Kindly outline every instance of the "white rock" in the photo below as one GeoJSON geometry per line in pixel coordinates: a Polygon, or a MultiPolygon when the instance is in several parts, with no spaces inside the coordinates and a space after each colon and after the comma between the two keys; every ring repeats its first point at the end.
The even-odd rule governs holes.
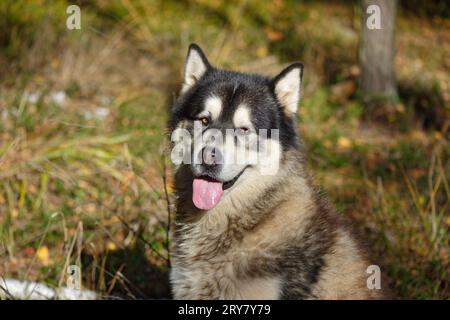
{"type": "Polygon", "coordinates": [[[16,299],[39,300],[59,299],[60,300],[94,300],[98,297],[95,292],[88,290],[78,290],[65,287],[57,289],[52,288],[44,284],[36,282],[24,281],[13,279],[6,279],[0,278],[0,298],[12,298],[16,299]]]}

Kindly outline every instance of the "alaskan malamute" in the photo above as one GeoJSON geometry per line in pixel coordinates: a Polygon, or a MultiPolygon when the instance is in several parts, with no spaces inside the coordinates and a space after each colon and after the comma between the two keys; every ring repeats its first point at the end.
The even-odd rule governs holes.
{"type": "Polygon", "coordinates": [[[175,183],[177,205],[171,278],[174,298],[179,299],[375,299],[384,297],[384,289],[368,285],[370,263],[366,254],[339,216],[320,192],[314,187],[306,170],[305,155],[297,130],[297,109],[300,101],[303,64],[292,63],[274,78],[223,70],[211,66],[202,50],[193,43],[189,48],[185,64],[184,83],[180,95],[173,108],[170,123],[172,134],[172,159],[176,165],[175,183]]]}

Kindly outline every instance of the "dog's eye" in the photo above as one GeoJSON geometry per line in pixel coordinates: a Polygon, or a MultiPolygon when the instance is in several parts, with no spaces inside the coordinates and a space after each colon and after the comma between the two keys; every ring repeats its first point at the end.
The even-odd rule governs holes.
{"type": "Polygon", "coordinates": [[[209,118],[205,117],[203,117],[199,119],[202,123],[204,126],[208,126],[209,124],[209,118]]]}

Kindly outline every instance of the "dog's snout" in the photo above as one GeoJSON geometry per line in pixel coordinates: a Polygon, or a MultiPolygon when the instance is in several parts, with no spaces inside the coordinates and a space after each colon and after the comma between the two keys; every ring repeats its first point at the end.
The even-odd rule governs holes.
{"type": "Polygon", "coordinates": [[[210,167],[214,167],[222,163],[222,154],[219,149],[212,147],[204,147],[201,152],[202,159],[202,163],[206,166],[210,167]]]}

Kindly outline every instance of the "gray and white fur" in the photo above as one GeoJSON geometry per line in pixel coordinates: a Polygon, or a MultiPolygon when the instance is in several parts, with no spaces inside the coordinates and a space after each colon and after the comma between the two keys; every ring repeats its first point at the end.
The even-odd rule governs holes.
{"type": "Polygon", "coordinates": [[[215,128],[222,131],[228,128],[241,129],[250,134],[260,129],[279,129],[279,138],[274,145],[274,151],[279,158],[279,167],[276,175],[262,175],[258,164],[242,163],[238,165],[225,162],[212,167],[206,164],[182,164],[176,167],[175,182],[177,201],[177,210],[174,234],[173,265],[170,276],[174,298],[179,299],[378,299],[385,298],[385,290],[368,289],[366,271],[370,263],[366,252],[325,197],[313,184],[305,164],[305,153],[302,146],[302,141],[297,132],[297,108],[300,102],[303,65],[298,62],[290,65],[274,78],[222,70],[211,66],[202,50],[193,43],[189,48],[185,68],[184,82],[181,93],[172,110],[170,125],[172,131],[180,127],[192,132],[195,120],[207,118],[203,136],[210,129],[215,128]],[[192,199],[193,179],[204,176],[224,184],[223,194],[219,202],[210,210],[201,210],[195,206],[192,199]]]}

